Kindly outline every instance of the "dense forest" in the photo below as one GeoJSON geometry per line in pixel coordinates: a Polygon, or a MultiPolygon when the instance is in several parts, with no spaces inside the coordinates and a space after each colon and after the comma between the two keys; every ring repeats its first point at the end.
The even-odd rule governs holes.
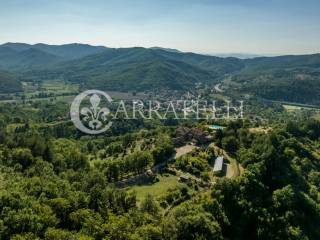
{"type": "Polygon", "coordinates": [[[0,93],[11,93],[20,92],[22,91],[22,87],[21,82],[18,81],[17,77],[13,74],[6,71],[0,71],[0,93]]]}
{"type": "Polygon", "coordinates": [[[165,161],[176,151],[173,141],[179,127],[201,129],[205,128],[205,122],[190,122],[169,124],[143,120],[128,121],[116,123],[112,131],[98,136],[86,136],[77,131],[69,121],[62,119],[68,108],[68,103],[32,102],[34,103],[17,104],[5,103],[0,109],[0,239],[28,240],[43,239],[49,240],[74,239],[174,239],[178,240],[197,239],[320,239],[320,154],[319,149],[320,121],[303,119],[299,122],[272,120],[267,126],[272,126],[272,131],[252,131],[254,124],[246,120],[224,122],[225,129],[213,132],[212,145],[202,145],[171,163],[165,161]],[[148,177],[149,184],[156,184],[162,176],[174,176],[181,171],[197,180],[178,185],[159,195],[148,192],[140,198],[132,186],[123,187],[122,183],[127,179],[134,178],[159,165],[164,164],[161,172],[148,177]],[[233,178],[210,176],[210,164],[222,151],[236,159],[243,168],[241,175],[233,178]]]}

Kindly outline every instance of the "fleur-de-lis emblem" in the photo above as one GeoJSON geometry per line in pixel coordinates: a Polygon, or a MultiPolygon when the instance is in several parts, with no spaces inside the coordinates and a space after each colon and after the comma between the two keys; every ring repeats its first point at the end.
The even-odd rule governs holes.
{"type": "Polygon", "coordinates": [[[93,94],[90,98],[91,107],[85,107],[81,109],[81,115],[85,115],[84,116],[83,120],[87,122],[88,122],[89,127],[94,130],[100,129],[103,125],[103,121],[107,121],[107,116],[110,112],[108,108],[104,107],[103,108],[99,107],[101,100],[98,94],[93,94]]]}
{"type": "Polygon", "coordinates": [[[112,125],[112,121],[108,121],[107,116],[111,111],[106,107],[99,106],[102,104],[101,99],[105,99],[106,103],[111,103],[112,99],[107,93],[99,90],[87,90],[77,95],[71,103],[70,112],[71,121],[72,121],[77,129],[85,133],[90,134],[100,134],[108,130],[112,125]],[[85,107],[81,108],[81,103],[88,97],[89,97],[91,107],[85,107]]]}

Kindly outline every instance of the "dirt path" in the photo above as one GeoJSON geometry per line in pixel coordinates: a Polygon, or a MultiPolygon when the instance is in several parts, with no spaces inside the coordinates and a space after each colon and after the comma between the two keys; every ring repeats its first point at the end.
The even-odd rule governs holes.
{"type": "Polygon", "coordinates": [[[176,151],[176,153],[174,157],[176,159],[188,153],[189,153],[196,148],[197,148],[196,146],[192,145],[186,145],[175,149],[176,151]]]}

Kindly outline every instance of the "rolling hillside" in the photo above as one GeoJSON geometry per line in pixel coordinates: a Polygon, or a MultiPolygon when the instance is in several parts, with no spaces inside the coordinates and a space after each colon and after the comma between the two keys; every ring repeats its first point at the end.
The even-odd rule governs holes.
{"type": "Polygon", "coordinates": [[[32,45],[21,43],[7,43],[0,46],[0,69],[21,70],[30,69],[30,68],[34,69],[44,67],[64,61],[80,58],[93,54],[101,53],[101,52],[105,51],[106,47],[96,46],[92,46],[84,44],[74,44],[56,45],[38,44],[32,45]]]}
{"type": "Polygon", "coordinates": [[[240,85],[239,90],[242,92],[261,97],[266,99],[284,101],[303,103],[318,104],[320,103],[319,90],[320,92],[320,54],[315,54],[311,55],[292,56],[266,57],[244,60],[246,67],[239,73],[233,76],[233,81],[240,85]]]}
{"type": "Polygon", "coordinates": [[[20,82],[18,81],[14,75],[8,72],[2,71],[0,71],[0,93],[7,93],[18,92],[22,91],[22,87],[20,82]]]}
{"type": "Polygon", "coordinates": [[[225,58],[218,57],[206,55],[197,54],[193,53],[178,53],[170,51],[158,50],[156,50],[158,54],[159,54],[169,59],[185,62],[196,66],[205,70],[219,74],[233,73],[233,72],[241,70],[244,66],[244,64],[240,59],[231,57],[225,58]]]}
{"type": "Polygon", "coordinates": [[[34,68],[47,66],[48,65],[57,63],[62,60],[61,58],[56,56],[36,49],[31,48],[26,50],[18,52],[15,52],[11,54],[6,53],[5,57],[1,55],[0,62],[0,68],[4,69],[13,70],[20,70],[34,68]]]}
{"type": "Polygon", "coordinates": [[[223,80],[226,74],[230,76],[232,90],[241,93],[272,100],[286,101],[317,104],[320,100],[318,93],[320,89],[320,54],[271,57],[261,57],[249,59],[241,59],[230,57],[224,58],[200,54],[180,52],[176,50],[160,48],[143,48],[139,47],[118,49],[80,44],[52,45],[40,44],[32,45],[17,43],[8,43],[0,46],[0,69],[13,70],[26,81],[38,81],[56,79],[79,83],[84,89],[97,88],[104,90],[111,90],[126,91],[130,90],[143,91],[155,91],[167,89],[184,91],[193,87],[200,82],[211,86],[223,80]]]}
{"type": "Polygon", "coordinates": [[[130,90],[139,90],[137,91],[161,89],[184,90],[193,87],[199,82],[211,85],[214,84],[222,78],[224,74],[235,72],[243,67],[241,60],[234,58],[221,58],[190,53],[173,52],[160,49],[150,49],[136,48],[107,49],[102,53],[88,56],[83,58],[61,63],[38,73],[32,72],[32,76],[28,75],[38,79],[44,76],[51,78],[59,76],[68,81],[81,83],[86,88],[97,88],[101,89],[125,91],[130,90]]]}
{"type": "Polygon", "coordinates": [[[281,69],[304,68],[320,68],[320,54],[311,54],[309,55],[291,55],[272,57],[261,57],[250,59],[243,60],[247,67],[249,71],[259,70],[260,71],[273,69],[281,69]]]}
{"type": "Polygon", "coordinates": [[[219,76],[215,72],[206,70],[194,64],[167,57],[160,51],[142,48],[131,48],[127,49],[111,49],[101,54],[88,56],[82,59],[66,63],[58,67],[56,71],[63,75],[65,80],[84,83],[87,88],[98,88],[112,90],[152,90],[161,88],[163,89],[182,90],[194,86],[197,82],[214,83],[219,76]]]}

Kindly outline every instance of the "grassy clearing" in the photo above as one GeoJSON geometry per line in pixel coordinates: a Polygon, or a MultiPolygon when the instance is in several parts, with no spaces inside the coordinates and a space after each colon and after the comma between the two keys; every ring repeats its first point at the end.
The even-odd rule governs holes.
{"type": "Polygon", "coordinates": [[[131,190],[136,191],[137,195],[137,199],[138,203],[141,202],[148,193],[152,195],[155,199],[156,198],[167,192],[170,189],[174,188],[178,186],[182,186],[185,184],[178,182],[178,177],[176,176],[171,175],[167,176],[162,175],[158,175],[159,182],[148,184],[142,185],[138,185],[130,187],[131,190]]]}
{"type": "Polygon", "coordinates": [[[272,130],[272,128],[270,127],[256,127],[252,128],[249,128],[249,131],[253,133],[266,133],[264,134],[271,132],[272,130]]]}
{"type": "Polygon", "coordinates": [[[48,81],[43,82],[39,85],[34,83],[28,82],[23,82],[23,86],[24,92],[17,94],[12,94],[0,95],[4,100],[0,100],[0,102],[22,102],[22,95],[25,101],[39,101],[37,100],[46,101],[44,100],[51,101],[56,100],[66,102],[71,102],[79,91],[79,85],[77,84],[67,83],[62,81],[56,80],[48,81]],[[47,94],[47,96],[43,96],[43,94],[47,94]]]}
{"type": "Polygon", "coordinates": [[[313,115],[312,118],[316,120],[320,121],[320,113],[317,113],[313,115]]]}
{"type": "Polygon", "coordinates": [[[302,107],[301,106],[289,105],[284,105],[286,104],[282,105],[287,111],[294,111],[301,110],[302,107]]]}
{"type": "Polygon", "coordinates": [[[60,81],[46,81],[41,84],[41,89],[45,91],[46,92],[53,92],[58,94],[59,93],[77,92],[79,89],[79,85],[75,84],[67,83],[60,81]]]}
{"type": "Polygon", "coordinates": [[[282,106],[288,111],[291,112],[289,111],[293,112],[292,111],[309,110],[320,110],[319,108],[314,107],[307,105],[306,106],[302,105],[297,105],[291,104],[293,105],[289,104],[291,105],[287,104],[283,104],[282,106]]]}
{"type": "Polygon", "coordinates": [[[56,100],[68,103],[71,103],[74,99],[76,95],[70,95],[66,96],[60,96],[56,97],[56,100]]]}
{"type": "Polygon", "coordinates": [[[48,94],[52,94],[56,96],[66,94],[75,93],[79,91],[79,85],[56,80],[51,80],[53,81],[47,81],[43,82],[39,85],[25,82],[23,86],[24,86],[24,91],[23,95],[24,95],[28,98],[30,98],[38,94],[44,93],[48,94]]]}
{"type": "Polygon", "coordinates": [[[26,124],[22,123],[11,123],[13,124],[8,124],[6,127],[8,132],[12,133],[17,129],[15,128],[22,127],[26,124]]]}
{"type": "Polygon", "coordinates": [[[150,99],[150,96],[148,94],[141,92],[127,92],[111,91],[107,91],[108,94],[114,99],[128,100],[141,99],[150,99]]]}

